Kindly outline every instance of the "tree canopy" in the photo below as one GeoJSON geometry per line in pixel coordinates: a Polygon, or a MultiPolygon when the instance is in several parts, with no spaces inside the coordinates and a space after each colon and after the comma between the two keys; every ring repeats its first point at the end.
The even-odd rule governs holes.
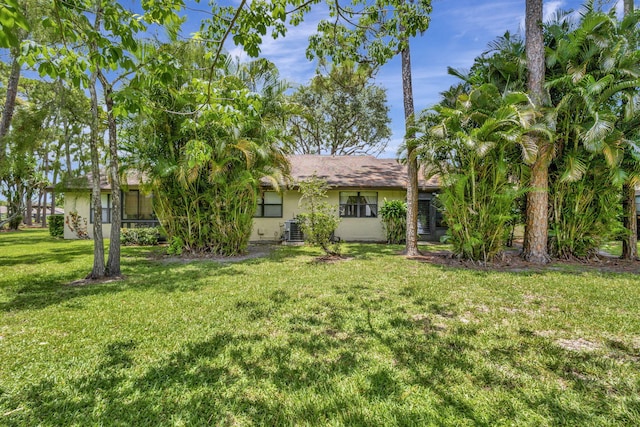
{"type": "Polygon", "coordinates": [[[292,115],[288,123],[288,151],[303,154],[321,154],[340,155],[363,154],[379,154],[386,148],[391,132],[389,126],[389,121],[386,91],[379,86],[370,83],[368,71],[357,69],[354,65],[346,65],[334,66],[328,75],[317,74],[308,85],[300,86],[292,96],[292,101],[301,108],[298,113],[292,115]]]}

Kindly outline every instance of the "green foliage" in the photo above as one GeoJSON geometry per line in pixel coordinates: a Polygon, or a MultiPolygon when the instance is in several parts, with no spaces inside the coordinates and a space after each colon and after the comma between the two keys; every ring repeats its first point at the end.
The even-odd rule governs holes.
{"type": "Polygon", "coordinates": [[[170,255],[175,255],[179,256],[182,254],[183,248],[185,245],[181,238],[177,236],[173,236],[170,240],[170,243],[167,249],[167,253],[170,255]]]}
{"type": "Polygon", "coordinates": [[[392,200],[388,201],[385,199],[384,204],[380,207],[379,212],[386,233],[387,243],[392,244],[402,244],[406,239],[406,225],[407,203],[401,200],[392,200]]]}
{"type": "Polygon", "coordinates": [[[358,7],[348,6],[336,1],[328,2],[330,18],[321,21],[318,25],[318,32],[310,37],[310,43],[307,52],[307,57],[329,58],[336,64],[348,62],[367,63],[377,66],[385,63],[402,51],[407,45],[409,39],[427,30],[430,22],[431,0],[406,1],[402,0],[384,0],[372,3],[356,2],[358,7]]]}
{"type": "Polygon", "coordinates": [[[302,154],[325,154],[336,155],[369,154],[377,155],[386,148],[391,132],[389,126],[390,120],[386,92],[383,88],[370,83],[370,70],[362,66],[358,68],[350,64],[332,67],[329,75],[316,75],[308,86],[300,86],[291,97],[292,102],[299,106],[299,111],[290,118],[288,125],[288,135],[290,139],[289,151],[302,154]]]}
{"type": "MultiPolygon", "coordinates": [[[[461,257],[467,259],[485,262],[491,260],[502,251],[509,237],[511,223],[513,219],[512,209],[514,202],[522,193],[514,188],[504,177],[496,176],[497,180],[479,179],[475,180],[472,175],[459,174],[446,176],[445,184],[438,196],[448,228],[444,240],[453,245],[453,251],[461,257]]],[[[475,170],[480,176],[483,171],[475,170]]]]}
{"type": "Polygon", "coordinates": [[[340,220],[336,213],[336,208],[325,201],[329,187],[325,180],[318,178],[315,174],[310,178],[298,183],[301,196],[300,203],[306,212],[298,215],[298,219],[305,239],[309,244],[318,246],[329,256],[336,255],[340,255],[340,242],[332,242],[334,234],[339,224],[340,220]]]}
{"type": "MultiPolygon", "coordinates": [[[[160,108],[142,114],[129,124],[127,149],[131,154],[131,166],[146,172],[150,179],[149,188],[154,193],[154,210],[173,245],[182,244],[182,253],[210,253],[222,255],[234,255],[245,252],[251,233],[261,179],[271,179],[276,187],[288,169],[288,163],[279,146],[282,111],[280,104],[286,87],[279,82],[277,71],[271,62],[261,60],[251,64],[241,64],[229,61],[216,71],[212,88],[214,98],[207,97],[209,82],[201,78],[200,72],[186,72],[178,75],[164,87],[155,86],[148,88],[147,97],[160,108]],[[191,114],[172,114],[171,111],[187,112],[200,108],[195,117],[191,114]]],[[[197,45],[162,46],[152,54],[163,57],[165,49],[177,49],[180,54],[173,61],[198,64],[201,71],[207,63],[197,45]]]]}
{"type": "MultiPolygon", "coordinates": [[[[590,5],[576,22],[567,18],[566,14],[559,13],[556,20],[545,24],[547,105],[540,111],[538,120],[520,140],[526,144],[530,136],[543,137],[553,145],[549,159],[550,248],[556,257],[585,257],[594,254],[601,240],[619,234],[618,209],[614,209],[622,182],[638,177],[638,135],[636,130],[640,121],[637,106],[640,60],[637,11],[618,21],[614,12],[604,13],[590,5]]],[[[527,87],[524,41],[507,33],[490,45],[491,50],[477,59],[468,75],[452,71],[464,80],[463,84],[451,88],[442,106],[452,107],[452,96],[490,82],[501,92],[527,87]]],[[[537,154],[531,150],[530,156],[523,156],[521,161],[509,154],[513,168],[510,178],[522,188],[528,187],[529,163],[537,154]]]]}
{"type": "Polygon", "coordinates": [[[49,228],[49,232],[52,237],[64,237],[64,226],[65,220],[64,215],[60,214],[50,215],[47,218],[49,228]]]}
{"type": "Polygon", "coordinates": [[[156,227],[148,227],[144,228],[125,228],[121,230],[121,244],[128,246],[150,246],[157,245],[160,237],[159,229],[156,227]]]}
{"type": "Polygon", "coordinates": [[[534,118],[527,96],[519,92],[501,94],[494,85],[487,84],[474,89],[469,93],[460,94],[452,107],[441,105],[434,108],[435,113],[423,117],[424,132],[420,154],[427,168],[441,176],[443,187],[438,197],[448,229],[446,238],[451,242],[458,256],[477,261],[489,261],[502,251],[509,237],[510,226],[513,221],[514,202],[524,191],[518,190],[514,178],[518,171],[514,166],[521,162],[520,156],[529,162],[535,153],[535,146],[530,146],[522,135],[534,118]]]}
{"type": "Polygon", "coordinates": [[[612,183],[609,169],[601,157],[593,155],[585,160],[586,170],[582,177],[577,181],[564,180],[557,176],[557,171],[551,176],[550,201],[550,224],[549,241],[551,253],[555,256],[562,258],[589,258],[597,255],[599,247],[605,242],[617,237],[622,231],[619,219],[620,213],[620,187],[612,183]]]}
{"type": "Polygon", "coordinates": [[[16,0],[2,0],[0,3],[0,48],[15,48],[19,47],[20,39],[17,33],[21,30],[28,32],[30,28],[28,21],[23,12],[18,1],[16,0]]]}

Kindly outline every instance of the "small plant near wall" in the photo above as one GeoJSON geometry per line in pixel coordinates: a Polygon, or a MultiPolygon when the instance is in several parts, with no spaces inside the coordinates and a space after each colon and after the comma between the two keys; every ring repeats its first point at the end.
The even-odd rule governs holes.
{"type": "Polygon", "coordinates": [[[127,246],[150,246],[157,245],[159,240],[160,234],[158,227],[147,227],[145,228],[130,228],[121,230],[121,244],[127,246]]]}
{"type": "Polygon", "coordinates": [[[325,201],[329,187],[325,180],[319,178],[314,175],[312,177],[299,183],[299,190],[302,195],[300,201],[301,206],[307,211],[297,217],[305,239],[311,245],[318,246],[324,251],[327,256],[341,256],[340,243],[334,239],[334,234],[339,224],[340,220],[337,215],[336,208],[325,201]]]}
{"type": "Polygon", "coordinates": [[[406,239],[406,219],[407,207],[406,202],[399,200],[392,200],[388,201],[385,199],[384,203],[381,207],[379,212],[381,216],[384,229],[385,229],[387,241],[388,244],[403,244],[406,239]]]}
{"type": "Polygon", "coordinates": [[[64,224],[65,220],[64,215],[57,214],[55,215],[49,215],[48,218],[49,232],[52,237],[64,237],[64,224]]]}
{"type": "Polygon", "coordinates": [[[71,211],[66,218],[65,222],[71,231],[76,234],[78,239],[89,239],[87,228],[87,219],[79,215],[77,211],[71,211]]]}

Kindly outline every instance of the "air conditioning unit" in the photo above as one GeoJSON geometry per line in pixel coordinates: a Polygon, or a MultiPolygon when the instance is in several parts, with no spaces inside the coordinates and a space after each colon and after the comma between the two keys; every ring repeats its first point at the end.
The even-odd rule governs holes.
{"type": "Polygon", "coordinates": [[[304,242],[304,237],[300,225],[297,220],[293,219],[294,220],[289,220],[285,221],[284,226],[284,242],[304,242]]]}

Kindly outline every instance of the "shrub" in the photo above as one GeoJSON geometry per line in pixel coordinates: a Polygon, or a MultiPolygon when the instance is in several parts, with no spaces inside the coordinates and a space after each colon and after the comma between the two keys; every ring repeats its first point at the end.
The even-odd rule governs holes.
{"type": "Polygon", "coordinates": [[[381,216],[384,229],[386,233],[387,243],[392,244],[401,244],[405,242],[406,238],[406,219],[407,207],[406,202],[399,200],[394,200],[388,201],[385,199],[384,203],[381,207],[379,212],[381,216]]]}
{"type": "Polygon", "coordinates": [[[121,244],[128,246],[148,246],[157,245],[160,236],[159,229],[155,227],[150,227],[146,228],[130,228],[121,230],[121,244]]]}
{"type": "Polygon", "coordinates": [[[48,218],[49,232],[52,237],[64,237],[64,215],[57,214],[55,215],[49,215],[48,218]]]}
{"type": "Polygon", "coordinates": [[[340,255],[340,249],[339,242],[333,242],[334,233],[337,228],[340,221],[335,212],[335,208],[322,200],[327,198],[327,194],[328,187],[326,181],[314,176],[304,181],[300,182],[301,204],[306,208],[307,213],[301,214],[297,217],[306,241],[310,244],[320,246],[327,255],[340,255]]]}

